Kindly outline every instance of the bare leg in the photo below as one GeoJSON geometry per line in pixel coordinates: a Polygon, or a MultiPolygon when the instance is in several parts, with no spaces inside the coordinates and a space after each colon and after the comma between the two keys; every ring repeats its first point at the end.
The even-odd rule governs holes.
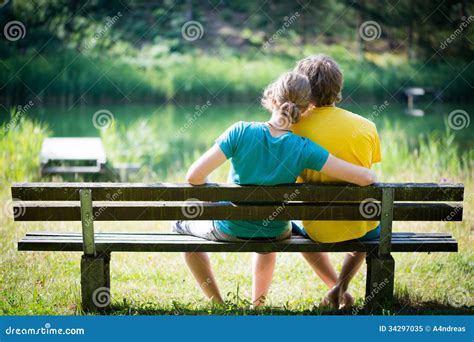
{"type": "MultiPolygon", "coordinates": [[[[338,279],[337,274],[334,269],[330,262],[328,253],[319,253],[315,252],[309,253],[301,253],[304,258],[315,272],[327,286],[331,290],[336,284],[338,279]]],[[[341,300],[339,300],[339,291],[336,302],[334,298],[329,296],[329,293],[323,300],[321,304],[324,305],[330,305],[334,307],[339,307],[340,302],[347,306],[351,306],[354,300],[351,294],[345,291],[342,294],[341,300]]]]}
{"type": "Polygon", "coordinates": [[[301,253],[304,258],[310,266],[314,271],[329,288],[335,286],[337,279],[337,274],[334,269],[330,262],[328,253],[306,252],[301,253]]]}
{"type": "MultiPolygon", "coordinates": [[[[350,282],[353,278],[360,268],[366,256],[366,252],[352,252],[346,254],[343,265],[335,286],[328,292],[327,297],[337,308],[344,302],[344,294],[347,290],[350,282]]],[[[346,307],[352,305],[352,303],[345,303],[346,307]]]]}
{"type": "Polygon", "coordinates": [[[205,295],[215,303],[223,303],[223,300],[219,291],[211,266],[209,258],[207,253],[197,252],[189,252],[184,254],[184,258],[187,265],[205,295]]]}
{"type": "Polygon", "coordinates": [[[273,273],[275,268],[276,260],[276,253],[261,254],[255,253],[253,259],[252,267],[253,271],[252,282],[252,302],[255,307],[264,305],[271,284],[273,273]]]}

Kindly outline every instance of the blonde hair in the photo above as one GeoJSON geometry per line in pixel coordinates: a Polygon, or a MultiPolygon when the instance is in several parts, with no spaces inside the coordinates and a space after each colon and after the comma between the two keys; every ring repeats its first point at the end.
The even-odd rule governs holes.
{"type": "Polygon", "coordinates": [[[288,72],[282,75],[265,89],[261,102],[264,108],[265,108],[272,112],[276,110],[280,114],[278,120],[291,124],[297,123],[300,119],[302,114],[310,103],[311,93],[311,86],[309,80],[305,75],[295,72],[288,72]]]}
{"type": "Polygon", "coordinates": [[[328,56],[320,54],[320,55],[310,56],[299,61],[294,70],[307,76],[310,81],[312,94],[311,97],[311,102],[317,106],[326,106],[331,105],[340,101],[342,97],[341,93],[343,85],[343,76],[339,66],[335,60],[328,56]]]}

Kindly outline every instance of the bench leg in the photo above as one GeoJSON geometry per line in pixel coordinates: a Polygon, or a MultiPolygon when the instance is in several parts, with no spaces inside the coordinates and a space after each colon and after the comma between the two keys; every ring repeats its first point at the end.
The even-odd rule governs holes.
{"type": "Polygon", "coordinates": [[[369,253],[366,258],[367,266],[366,291],[365,302],[364,300],[365,307],[368,312],[379,312],[385,305],[389,305],[393,302],[394,285],[395,261],[391,255],[379,256],[374,253],[369,253]]]}
{"type": "Polygon", "coordinates": [[[83,255],[81,261],[81,285],[82,307],[85,312],[98,311],[102,311],[108,308],[111,302],[110,287],[110,253],[93,256],[83,255]]]}

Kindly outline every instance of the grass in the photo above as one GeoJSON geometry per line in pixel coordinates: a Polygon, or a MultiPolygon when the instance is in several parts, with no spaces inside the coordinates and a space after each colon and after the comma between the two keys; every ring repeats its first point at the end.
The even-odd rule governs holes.
{"type": "MultiPolygon", "coordinates": [[[[450,131],[408,136],[406,131],[387,122],[383,122],[381,132],[384,162],[376,168],[383,181],[401,181],[438,182],[443,179],[465,183],[464,221],[460,223],[444,222],[396,222],[394,231],[414,231],[451,232],[459,243],[459,253],[434,253],[430,254],[398,253],[394,255],[396,262],[395,307],[383,314],[473,314],[472,302],[474,266],[471,229],[474,216],[474,187],[472,170],[473,150],[460,151],[450,131]]],[[[111,276],[113,301],[111,314],[302,314],[365,314],[362,308],[365,285],[365,270],[357,274],[350,288],[357,299],[355,311],[334,313],[317,306],[327,289],[298,255],[281,253],[278,257],[277,267],[269,299],[269,307],[261,311],[249,310],[251,280],[250,273],[251,253],[217,253],[212,255],[212,261],[222,292],[226,294],[227,304],[220,306],[213,306],[205,300],[185,267],[180,254],[115,253],[112,257],[111,276]]],[[[81,231],[79,222],[35,223],[14,222],[3,214],[8,206],[9,186],[12,181],[39,181],[37,156],[42,138],[48,134],[48,128],[24,117],[6,130],[3,124],[0,137],[0,168],[4,177],[0,180],[0,206],[2,213],[0,220],[0,315],[82,314],[80,307],[80,253],[20,252],[16,251],[16,242],[29,230],[81,231]]],[[[132,159],[138,156],[144,160],[158,154],[156,165],[136,176],[149,181],[179,181],[183,178],[185,167],[210,142],[198,140],[200,130],[189,132],[189,137],[172,140],[173,130],[159,141],[167,141],[168,147],[162,147],[164,152],[155,154],[155,145],[143,146],[145,135],[151,141],[156,128],[153,120],[148,126],[138,123],[125,129],[119,126],[102,134],[109,147],[116,144],[116,150],[136,148],[137,154],[120,157],[132,159]],[[196,150],[183,151],[194,138],[196,133],[196,150]],[[178,160],[177,164],[166,159],[169,152],[178,160]],[[163,160],[170,163],[164,171],[159,171],[163,160]],[[192,139],[180,143],[178,139],[192,139]]],[[[168,223],[123,223],[97,222],[97,231],[169,231],[168,223]]],[[[331,254],[331,260],[340,270],[343,254],[331,254]]],[[[225,168],[215,175],[216,180],[224,181],[226,172],[225,168]]],[[[217,124],[210,131],[221,131],[217,124]]]]}

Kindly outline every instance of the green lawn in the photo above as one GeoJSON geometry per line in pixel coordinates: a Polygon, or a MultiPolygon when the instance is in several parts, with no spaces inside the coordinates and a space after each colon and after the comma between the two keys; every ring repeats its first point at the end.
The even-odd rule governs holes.
{"type": "MultiPolygon", "coordinates": [[[[179,254],[167,253],[116,253],[112,255],[111,277],[114,314],[151,314],[155,313],[172,314],[190,313],[205,314],[254,314],[249,308],[251,280],[250,276],[251,254],[216,253],[211,256],[219,284],[228,301],[224,307],[214,307],[205,300],[187,270],[179,254]]],[[[0,314],[80,314],[80,253],[17,252],[15,243],[27,230],[44,230],[79,231],[81,226],[77,223],[42,224],[38,223],[14,223],[3,219],[1,228],[2,248],[0,295],[0,314]]],[[[473,313],[469,297],[473,290],[473,256],[468,221],[461,224],[453,223],[396,224],[395,231],[451,231],[459,241],[460,253],[443,253],[424,254],[396,253],[396,307],[389,314],[459,314],[473,313]],[[458,303],[465,304],[461,307],[452,307],[458,303]]],[[[279,255],[274,281],[269,298],[269,308],[260,312],[276,314],[321,314],[317,305],[326,291],[324,284],[314,275],[299,255],[288,253],[279,255]]],[[[105,223],[96,225],[99,231],[167,231],[168,224],[138,223],[117,224],[105,223]]],[[[356,276],[351,288],[357,299],[357,307],[362,305],[365,286],[365,269],[356,276]]],[[[339,267],[342,260],[342,254],[333,254],[331,259],[339,267]]],[[[472,207],[472,198],[468,205],[472,207]]]]}
{"type": "MultiPolygon", "coordinates": [[[[388,314],[472,314],[473,274],[474,257],[471,232],[474,215],[474,188],[472,168],[472,151],[459,152],[449,135],[434,137],[420,136],[416,149],[408,148],[406,132],[386,126],[381,132],[382,142],[392,141],[383,145],[384,163],[375,168],[382,181],[399,181],[438,182],[444,179],[450,182],[464,182],[466,186],[464,208],[464,221],[460,223],[431,222],[415,223],[395,223],[394,231],[414,231],[451,232],[459,242],[459,253],[444,253],[422,254],[396,253],[396,306],[388,314]]],[[[113,314],[256,314],[264,313],[281,314],[318,314],[322,312],[317,305],[326,291],[324,285],[310,270],[298,254],[280,254],[269,298],[269,308],[259,311],[249,310],[251,254],[212,254],[212,260],[219,284],[228,301],[226,305],[218,307],[210,305],[203,297],[186,268],[179,254],[166,253],[145,254],[117,253],[112,255],[111,271],[113,314]]],[[[0,138],[0,168],[3,176],[0,180],[0,206],[2,214],[0,220],[0,314],[14,315],[67,314],[80,314],[80,253],[20,252],[16,251],[16,242],[28,231],[81,231],[79,222],[39,223],[14,223],[6,214],[10,181],[37,180],[37,152],[46,130],[28,120],[24,120],[0,138]]],[[[169,223],[109,223],[100,222],[96,224],[97,231],[168,231],[169,223]]],[[[362,314],[358,309],[362,304],[365,286],[365,268],[356,277],[350,288],[356,298],[356,310],[347,312],[362,314]]],[[[181,181],[184,175],[184,170],[170,174],[166,179],[156,178],[152,181],[181,181]]],[[[332,254],[332,260],[339,270],[343,254],[332,254]]],[[[226,170],[221,170],[215,179],[223,181],[226,170]]]]}

